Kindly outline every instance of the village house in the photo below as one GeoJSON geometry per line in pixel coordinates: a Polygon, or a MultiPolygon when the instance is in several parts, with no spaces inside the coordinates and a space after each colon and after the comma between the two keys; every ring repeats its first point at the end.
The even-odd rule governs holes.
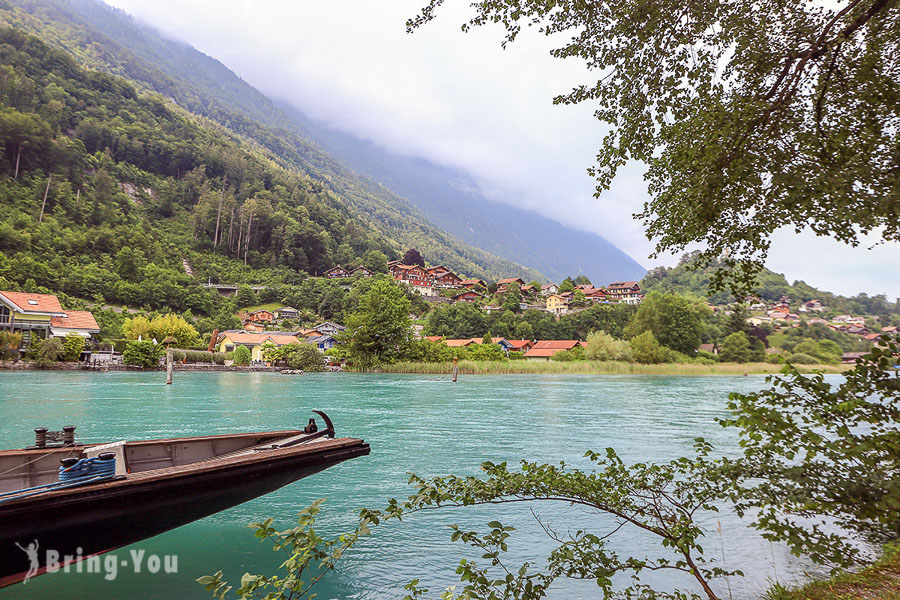
{"type": "Polygon", "coordinates": [[[251,311],[247,316],[247,320],[254,323],[269,323],[273,322],[275,317],[272,311],[261,309],[259,310],[251,311]]]}
{"type": "Polygon", "coordinates": [[[322,277],[330,279],[338,279],[350,277],[350,272],[339,265],[325,271],[322,275],[322,277]]]}
{"type": "Polygon", "coordinates": [[[309,343],[315,345],[319,351],[323,353],[332,348],[337,344],[337,340],[332,335],[320,335],[316,336],[311,336],[304,339],[304,343],[309,343]]]}
{"type": "Polygon", "coordinates": [[[580,290],[587,298],[595,302],[601,302],[608,301],[609,296],[605,289],[588,286],[580,290]]]}
{"type": "Polygon", "coordinates": [[[541,286],[541,295],[548,296],[558,294],[559,290],[559,286],[555,283],[546,284],[541,286]]]}
{"type": "Polygon", "coordinates": [[[538,361],[549,361],[552,356],[559,352],[566,350],[571,350],[577,346],[585,345],[576,340],[551,340],[547,341],[538,341],[534,343],[533,347],[526,352],[524,356],[527,360],[538,361]]]}
{"type": "Polygon", "coordinates": [[[461,279],[454,273],[442,267],[432,267],[427,270],[427,274],[432,282],[433,287],[448,289],[455,289],[460,287],[461,279]]]}
{"type": "Polygon", "coordinates": [[[276,320],[282,320],[286,319],[295,320],[299,319],[300,315],[299,311],[295,308],[287,306],[277,309],[274,313],[276,320]]]}
{"type": "Polygon", "coordinates": [[[804,312],[822,312],[826,309],[819,300],[814,299],[803,303],[799,309],[799,311],[804,312]]]}
{"type": "Polygon", "coordinates": [[[532,293],[536,294],[540,293],[541,289],[539,285],[533,284],[524,285],[519,289],[523,295],[533,294],[532,293]]]}
{"type": "Polygon", "coordinates": [[[487,285],[484,280],[480,279],[467,279],[461,281],[459,285],[463,288],[467,289],[471,289],[477,286],[487,289],[487,285]]]}
{"type": "Polygon", "coordinates": [[[347,330],[345,326],[336,323],[330,322],[323,322],[323,323],[316,325],[313,329],[321,335],[333,336],[337,336],[342,331],[347,330]]]}
{"type": "Polygon", "coordinates": [[[838,323],[843,323],[859,325],[865,325],[865,317],[857,317],[849,315],[838,315],[832,319],[833,322],[838,323]]]}
{"type": "Polygon", "coordinates": [[[452,299],[453,302],[461,302],[474,303],[482,300],[484,296],[472,290],[468,290],[454,296],[452,299]]]}
{"type": "Polygon", "coordinates": [[[245,346],[251,351],[251,360],[256,361],[261,361],[265,359],[262,356],[262,346],[268,342],[272,343],[276,346],[282,346],[290,344],[296,344],[300,342],[296,336],[290,335],[281,335],[270,333],[256,333],[227,331],[220,334],[216,343],[219,352],[233,352],[237,346],[245,346]]]}
{"type": "Polygon", "coordinates": [[[349,276],[354,277],[363,277],[368,278],[373,276],[373,274],[370,270],[363,266],[359,266],[349,272],[349,276]]]}
{"type": "Polygon", "coordinates": [[[33,339],[45,339],[51,336],[52,319],[65,317],[67,313],[62,309],[58,299],[55,295],[20,292],[0,291],[0,327],[15,333],[20,333],[22,337],[20,348],[27,349],[33,339]]]}
{"type": "Polygon", "coordinates": [[[530,350],[534,345],[534,341],[530,340],[507,340],[510,345],[510,351],[520,352],[524,353],[530,350]]]}
{"type": "Polygon", "coordinates": [[[520,288],[526,283],[520,278],[507,278],[499,281],[497,285],[496,293],[506,293],[511,286],[515,286],[520,288]]]}
{"type": "Polygon", "coordinates": [[[564,294],[559,294],[548,296],[546,303],[546,311],[558,316],[565,314],[568,312],[570,302],[572,297],[571,293],[566,293],[564,294]]]}
{"type": "Polygon", "coordinates": [[[247,321],[243,323],[243,327],[245,331],[256,333],[265,332],[265,325],[261,323],[256,323],[251,321],[247,321]]]}
{"type": "Polygon", "coordinates": [[[58,337],[63,338],[70,334],[75,334],[85,338],[89,339],[100,332],[100,328],[95,318],[91,312],[87,311],[65,311],[65,316],[55,316],[51,317],[51,327],[50,332],[52,337],[58,337]]]}
{"type": "Polygon", "coordinates": [[[623,303],[630,304],[639,304],[642,298],[641,289],[638,283],[634,281],[626,281],[622,282],[614,282],[606,286],[606,291],[610,299],[623,303]]]}

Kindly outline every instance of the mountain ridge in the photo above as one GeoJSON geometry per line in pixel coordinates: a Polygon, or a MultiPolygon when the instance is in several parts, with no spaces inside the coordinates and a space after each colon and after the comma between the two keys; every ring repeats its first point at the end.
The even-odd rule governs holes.
{"type": "Polygon", "coordinates": [[[529,279],[545,279],[541,273],[510,260],[497,257],[463,242],[434,225],[413,205],[383,187],[356,176],[326,152],[316,146],[265,96],[234,74],[218,61],[179,41],[172,40],[138,23],[124,12],[93,0],[4,0],[0,5],[0,21],[37,36],[49,44],[73,54],[82,66],[124,77],[144,89],[158,93],[194,114],[207,118],[267,149],[276,161],[305,175],[334,191],[360,214],[378,226],[378,232],[400,252],[409,247],[417,247],[430,262],[444,264],[464,274],[497,279],[515,273],[529,279]],[[210,69],[226,77],[223,83],[207,76],[210,69]]]}

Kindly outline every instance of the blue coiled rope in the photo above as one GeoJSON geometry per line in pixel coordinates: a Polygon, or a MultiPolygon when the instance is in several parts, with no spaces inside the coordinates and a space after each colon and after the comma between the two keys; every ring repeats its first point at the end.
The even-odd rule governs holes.
{"type": "Polygon", "coordinates": [[[67,468],[62,466],[59,467],[59,483],[71,483],[78,482],[100,478],[112,478],[115,474],[116,462],[115,458],[104,460],[97,457],[93,458],[84,458],[80,459],[73,465],[67,468]]]}
{"type": "Polygon", "coordinates": [[[59,466],[59,481],[38,486],[8,492],[0,493],[0,503],[21,499],[43,493],[107,480],[115,477],[116,462],[115,458],[104,460],[97,457],[80,459],[70,467],[59,466]]]}

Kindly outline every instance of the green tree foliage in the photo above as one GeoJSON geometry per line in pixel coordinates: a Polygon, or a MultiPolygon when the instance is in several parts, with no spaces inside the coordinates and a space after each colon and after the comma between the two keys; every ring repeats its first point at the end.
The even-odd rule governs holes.
{"type": "Polygon", "coordinates": [[[398,285],[387,279],[379,279],[360,297],[358,310],[347,317],[345,336],[349,341],[349,350],[355,363],[363,367],[371,367],[383,362],[391,362],[403,356],[412,334],[411,321],[409,314],[411,303],[404,290],[398,285]]]}
{"type": "Polygon", "coordinates": [[[388,262],[387,257],[383,252],[376,250],[370,250],[362,257],[362,266],[364,267],[373,273],[388,273],[387,262],[388,262]]]}
{"type": "Polygon", "coordinates": [[[806,354],[815,357],[819,361],[826,364],[840,364],[842,352],[837,343],[829,339],[825,339],[818,341],[810,338],[806,338],[801,342],[793,347],[793,354],[806,354]]]}
{"type": "Polygon", "coordinates": [[[900,487],[896,478],[900,468],[900,432],[896,425],[900,419],[900,372],[892,369],[900,348],[896,340],[884,336],[881,347],[876,347],[834,386],[820,374],[809,377],[788,366],[784,377],[768,378],[773,387],[754,394],[731,393],[729,405],[735,416],[720,423],[739,430],[745,457],[733,465],[730,475],[740,478],[746,487],[736,502],[739,512],[754,515],[754,525],[763,531],[767,538],[787,543],[794,552],[811,557],[818,562],[845,565],[862,561],[861,545],[823,525],[824,520],[859,538],[881,540],[900,537],[900,487]]]}
{"type": "MultiPolygon", "coordinates": [[[[555,99],[560,103],[594,103],[596,117],[611,127],[597,156],[598,193],[609,188],[618,170],[630,160],[644,161],[651,198],[641,215],[658,253],[679,251],[692,243],[701,243],[706,261],[728,255],[727,265],[743,264],[751,275],[763,264],[772,232],[786,224],[856,245],[860,234],[876,231],[886,240],[900,239],[896,194],[900,173],[898,114],[894,93],[893,57],[900,54],[900,19],[894,3],[874,0],[822,7],[800,0],[791,0],[769,10],[749,10],[743,2],[721,2],[712,10],[698,4],[687,10],[678,1],[634,4],[493,0],[472,4],[473,15],[464,28],[499,23],[507,29],[504,43],[513,41],[530,26],[565,42],[551,53],[560,58],[579,58],[599,73],[596,84],[581,85],[555,99]],[[653,23],[651,27],[635,27],[635,23],[653,23]]],[[[433,19],[443,0],[430,0],[419,16],[407,22],[409,31],[433,19]]]]}
{"type": "Polygon", "coordinates": [[[243,345],[238,345],[233,352],[233,358],[234,364],[242,366],[249,365],[251,360],[252,356],[251,352],[249,348],[243,345]]]}
{"type": "MultiPolygon", "coordinates": [[[[275,551],[285,551],[291,558],[282,564],[286,574],[282,577],[269,577],[246,574],[242,577],[240,587],[234,591],[241,600],[264,599],[268,600],[310,598],[316,597],[310,591],[326,574],[334,570],[338,561],[345,552],[354,546],[360,537],[368,534],[371,522],[362,518],[353,534],[343,534],[331,539],[322,538],[315,529],[316,518],[325,499],[320,499],[299,512],[296,526],[280,531],[272,526],[274,521],[271,517],[264,521],[251,523],[249,527],[255,530],[253,535],[263,541],[269,541],[275,551]]],[[[232,589],[224,579],[223,573],[219,571],[213,575],[202,576],[196,580],[218,600],[224,600],[232,589]]]]}
{"type": "Polygon", "coordinates": [[[655,337],[652,331],[648,330],[634,337],[630,341],[631,353],[633,358],[636,362],[648,364],[654,364],[666,362],[667,358],[667,354],[665,350],[655,337]]]}
{"type": "Polygon", "coordinates": [[[199,343],[199,335],[196,329],[181,316],[170,313],[156,316],[151,320],[144,316],[140,316],[126,319],[123,328],[126,337],[135,340],[139,337],[150,340],[155,339],[158,343],[170,336],[174,338],[173,345],[178,348],[189,348],[199,343]]]}
{"type": "Polygon", "coordinates": [[[520,312],[520,304],[523,300],[521,292],[518,286],[512,284],[504,294],[502,304],[503,308],[514,313],[520,312]]]}
{"type": "Polygon", "coordinates": [[[75,333],[68,333],[63,340],[63,359],[68,362],[73,362],[78,360],[82,353],[85,345],[85,338],[75,333]]]}
{"type": "Polygon", "coordinates": [[[51,366],[64,357],[64,346],[61,338],[51,337],[44,339],[36,339],[32,342],[27,355],[36,362],[39,367],[44,368],[51,366]]]}
{"type": "Polygon", "coordinates": [[[575,285],[573,281],[569,276],[560,283],[559,289],[559,293],[573,292],[575,288],[575,285]]]}
{"type": "Polygon", "coordinates": [[[486,361],[501,361],[506,360],[506,356],[503,350],[498,344],[494,343],[488,339],[480,344],[473,344],[467,348],[469,360],[486,361]]]}
{"type": "Polygon", "coordinates": [[[619,340],[604,331],[598,331],[590,334],[587,338],[587,348],[585,352],[585,357],[590,360],[599,361],[623,361],[630,362],[632,359],[631,344],[627,341],[619,340]]]}
{"type": "Polygon", "coordinates": [[[690,355],[694,354],[702,341],[703,321],[709,311],[704,305],[687,297],[674,294],[651,292],[644,298],[626,331],[626,337],[633,337],[643,332],[650,331],[659,342],[668,348],[690,355]]]}
{"type": "Polygon", "coordinates": [[[751,347],[749,338],[742,330],[731,334],[726,337],[723,343],[719,354],[720,360],[727,362],[745,363],[750,362],[751,356],[751,347]]]}
{"type": "Polygon", "coordinates": [[[312,372],[324,371],[324,356],[313,344],[303,343],[290,344],[278,346],[267,342],[262,351],[262,355],[265,360],[270,361],[284,360],[289,368],[312,372]]]}
{"type": "Polygon", "coordinates": [[[145,368],[149,368],[158,367],[165,350],[162,344],[154,344],[152,340],[128,341],[123,354],[123,364],[145,368]]]}
{"type": "Polygon", "coordinates": [[[578,286],[581,285],[586,285],[591,286],[592,284],[591,280],[586,276],[582,274],[575,277],[573,281],[574,285],[578,286]]]}
{"type": "Polygon", "coordinates": [[[5,329],[0,329],[0,359],[7,360],[18,358],[18,349],[21,343],[22,337],[22,333],[14,333],[9,331],[5,329]]]}
{"type": "Polygon", "coordinates": [[[235,300],[238,307],[247,307],[256,305],[258,302],[258,298],[256,294],[249,285],[240,285],[235,295],[235,300]]]}

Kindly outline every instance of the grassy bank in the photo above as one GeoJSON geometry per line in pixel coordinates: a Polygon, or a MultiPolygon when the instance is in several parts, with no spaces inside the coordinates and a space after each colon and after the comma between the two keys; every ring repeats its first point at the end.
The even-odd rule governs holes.
{"type": "MultiPolygon", "coordinates": [[[[503,362],[481,361],[459,361],[459,374],[643,374],[676,375],[735,375],[780,373],[783,366],[767,363],[721,363],[710,365],[673,363],[655,364],[646,364],[618,362],[575,361],[569,362],[510,360],[503,362]]],[[[433,374],[448,374],[453,370],[450,362],[440,363],[399,362],[380,367],[379,371],[389,373],[433,374]]],[[[821,370],[827,373],[841,373],[853,365],[794,365],[802,372],[821,370]]]]}
{"type": "Polygon", "coordinates": [[[879,600],[900,600],[900,543],[886,546],[884,557],[876,564],[858,572],[840,574],[826,581],[814,582],[798,588],[789,588],[779,585],[769,590],[765,596],[765,600],[835,600],[856,599],[879,600]]]}

